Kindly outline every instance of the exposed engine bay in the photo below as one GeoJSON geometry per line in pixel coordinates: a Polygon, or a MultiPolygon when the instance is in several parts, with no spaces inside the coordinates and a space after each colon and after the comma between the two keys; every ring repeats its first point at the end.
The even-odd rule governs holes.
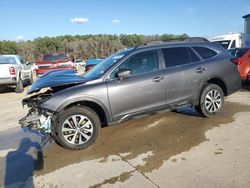
{"type": "Polygon", "coordinates": [[[49,112],[41,108],[38,106],[47,100],[52,96],[52,91],[48,90],[50,91],[48,91],[44,93],[34,95],[28,98],[23,99],[22,104],[23,106],[27,105],[28,108],[30,108],[27,115],[21,119],[19,121],[19,125],[20,124],[22,128],[27,128],[31,130],[36,130],[42,135],[41,146],[42,147],[44,147],[48,142],[53,140],[52,131],[52,121],[53,113],[49,113],[49,112]]]}
{"type": "Polygon", "coordinates": [[[46,132],[46,133],[50,133],[51,132],[50,128],[51,122],[51,117],[46,111],[39,108],[39,105],[46,101],[47,100],[52,96],[52,94],[48,92],[41,94],[37,94],[32,96],[28,98],[23,99],[22,104],[23,106],[27,105],[28,108],[30,108],[28,112],[27,116],[26,116],[20,120],[19,119],[19,123],[23,126],[22,127],[34,128],[33,127],[38,130],[42,130],[46,132]]]}

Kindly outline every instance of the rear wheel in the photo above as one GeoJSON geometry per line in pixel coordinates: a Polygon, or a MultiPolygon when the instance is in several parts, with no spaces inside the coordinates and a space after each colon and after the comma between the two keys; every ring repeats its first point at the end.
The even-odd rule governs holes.
{"type": "Polygon", "coordinates": [[[100,131],[101,124],[98,116],[94,111],[87,107],[72,107],[62,112],[57,119],[56,125],[55,127],[56,139],[60,145],[64,147],[65,148],[75,150],[80,149],[84,149],[88,147],[94,143],[100,131]]]}
{"type": "Polygon", "coordinates": [[[214,84],[207,84],[202,90],[199,101],[199,105],[195,107],[197,111],[206,117],[212,117],[216,115],[221,109],[223,105],[224,101],[224,94],[222,90],[218,85],[214,84]]]}
{"type": "Polygon", "coordinates": [[[15,92],[18,93],[22,93],[24,91],[23,82],[21,79],[19,79],[16,85],[16,87],[15,92]]]}
{"type": "Polygon", "coordinates": [[[33,73],[31,73],[31,77],[29,79],[29,83],[31,86],[34,80],[33,77],[33,73]]]}

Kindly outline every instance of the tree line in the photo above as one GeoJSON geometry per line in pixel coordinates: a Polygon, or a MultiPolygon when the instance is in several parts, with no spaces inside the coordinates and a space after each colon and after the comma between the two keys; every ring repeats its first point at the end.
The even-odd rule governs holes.
{"type": "Polygon", "coordinates": [[[93,58],[104,58],[122,49],[132,47],[146,41],[159,40],[165,40],[177,38],[186,38],[189,36],[187,34],[177,35],[170,34],[156,35],[139,35],[135,34],[127,35],[123,34],[119,35],[112,35],[100,34],[98,35],[74,35],[76,36],[69,35],[53,37],[41,37],[37,38],[32,41],[24,41],[20,42],[8,41],[0,41],[0,54],[18,54],[24,57],[27,61],[34,62],[40,59],[42,54],[51,53],[65,53],[69,54],[70,58],[80,58],[84,59],[93,58]]]}

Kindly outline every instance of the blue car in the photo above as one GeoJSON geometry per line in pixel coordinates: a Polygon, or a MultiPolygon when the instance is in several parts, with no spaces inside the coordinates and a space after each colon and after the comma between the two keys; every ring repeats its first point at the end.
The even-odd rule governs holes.
{"type": "Polygon", "coordinates": [[[97,58],[95,59],[88,59],[86,62],[85,71],[89,71],[90,70],[96,65],[104,60],[104,59],[97,58]]]}

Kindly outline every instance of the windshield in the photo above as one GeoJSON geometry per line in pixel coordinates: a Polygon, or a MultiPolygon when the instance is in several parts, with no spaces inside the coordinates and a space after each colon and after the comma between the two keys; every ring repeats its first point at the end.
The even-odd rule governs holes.
{"type": "Polygon", "coordinates": [[[75,62],[77,63],[82,62],[82,59],[76,59],[75,62]]]}
{"type": "Polygon", "coordinates": [[[243,48],[239,49],[240,48],[234,48],[236,49],[232,49],[228,50],[232,56],[234,56],[239,58],[243,56],[248,49],[247,48],[243,48]]]}
{"type": "Polygon", "coordinates": [[[14,57],[10,57],[0,56],[0,64],[16,64],[16,61],[14,57]]]}
{"type": "Polygon", "coordinates": [[[127,49],[129,50],[120,51],[115,54],[112,55],[108,57],[100,63],[98,64],[91,70],[84,75],[83,75],[85,79],[91,80],[99,78],[102,74],[106,72],[109,68],[130,51],[131,51],[131,49],[127,49]]]}
{"type": "Polygon", "coordinates": [[[95,65],[99,63],[105,59],[88,59],[86,62],[86,66],[91,65],[95,65]]]}

